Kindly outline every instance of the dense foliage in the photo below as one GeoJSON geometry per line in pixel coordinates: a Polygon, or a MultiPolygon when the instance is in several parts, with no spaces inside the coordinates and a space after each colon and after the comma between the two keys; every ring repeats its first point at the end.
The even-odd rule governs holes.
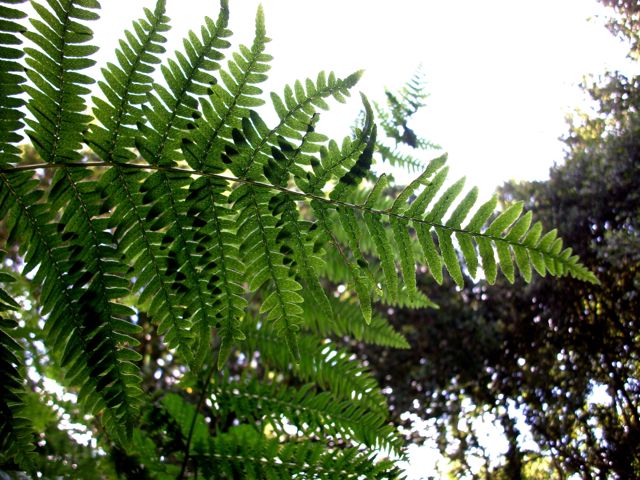
{"type": "MultiPolygon", "coordinates": [[[[461,292],[451,283],[435,289],[427,277],[421,280],[422,288],[440,307],[439,311],[419,312],[398,309],[390,320],[407,337],[412,349],[398,352],[362,345],[362,353],[390,392],[389,398],[398,423],[410,427],[411,420],[401,414],[409,410],[441,434],[439,445],[456,473],[463,478],[571,478],[638,478],[640,474],[640,361],[637,348],[640,337],[640,223],[640,78],[610,72],[584,86],[594,102],[594,113],[577,113],[572,117],[566,137],[566,160],[551,169],[548,181],[508,183],[499,190],[502,202],[522,201],[543,223],[557,225],[560,234],[572,245],[588,267],[597,272],[599,286],[569,280],[558,285],[537,277],[528,285],[518,280],[513,286],[500,279],[493,285],[467,282],[461,292]],[[489,442],[482,438],[483,425],[494,424],[495,437],[489,442]],[[504,441],[496,439],[501,431],[504,441]]],[[[612,2],[623,16],[614,16],[610,24],[616,34],[627,34],[634,59],[639,37],[636,2],[612,2]]],[[[414,429],[414,441],[425,441],[414,429]]]]}
{"type": "MultiPolygon", "coordinates": [[[[344,101],[361,73],[342,78],[323,73],[270,94],[276,125],[269,126],[262,116],[261,84],[266,78],[271,57],[261,8],[256,17],[255,39],[251,46],[240,46],[223,62],[230,46],[229,9],[223,0],[216,20],[205,18],[199,34],[191,32],[173,58],[162,58],[169,22],[161,0],[127,31],[96,85],[86,69],[94,64],[90,23],[99,18],[97,0],[50,0],[32,3],[34,15],[26,23],[19,0],[0,1],[0,216],[7,255],[0,293],[0,467],[52,476],[181,478],[395,478],[400,473],[393,460],[403,455],[402,441],[387,422],[387,403],[370,371],[335,340],[346,337],[406,349],[406,341],[373,308],[377,304],[415,307],[432,303],[417,287],[415,266],[422,257],[430,274],[439,284],[446,279],[443,266],[456,284],[463,286],[463,270],[474,276],[480,267],[491,284],[501,271],[511,283],[518,272],[529,282],[534,271],[598,283],[554,231],[546,232],[518,202],[495,215],[496,197],[476,208],[477,189],[461,197],[464,181],[446,187],[445,155],[420,165],[393,149],[381,149],[373,113],[364,95],[362,123],[339,143],[319,133],[319,113],[331,100],[344,101]],[[423,172],[402,190],[370,172],[378,151],[386,159],[423,172]],[[26,136],[33,150],[19,148],[26,136]]],[[[401,121],[421,104],[411,83],[400,98],[391,97],[391,115],[382,115],[381,130],[412,146],[429,146],[401,121]]]]}

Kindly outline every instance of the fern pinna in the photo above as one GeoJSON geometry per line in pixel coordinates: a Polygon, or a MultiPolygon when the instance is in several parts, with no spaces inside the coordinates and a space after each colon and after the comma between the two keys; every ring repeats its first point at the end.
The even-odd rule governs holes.
{"type": "MultiPolygon", "coordinates": [[[[376,461],[374,451],[385,450],[399,458],[403,449],[393,429],[386,424],[386,403],[372,376],[352,355],[329,338],[346,337],[407,349],[407,343],[373,307],[380,301],[386,305],[431,305],[416,285],[416,264],[424,264],[437,283],[443,280],[443,266],[458,284],[464,282],[463,271],[474,277],[481,263],[485,278],[494,282],[499,269],[512,282],[517,269],[527,282],[534,271],[597,281],[552,231],[546,234],[517,203],[495,216],[496,198],[475,209],[477,191],[473,188],[454,206],[464,187],[461,180],[443,190],[447,172],[444,155],[425,165],[394,152],[379,141],[372,107],[363,95],[363,124],[339,143],[318,132],[320,115],[332,100],[344,102],[361,76],[360,71],[340,79],[333,72],[295,83],[269,97],[277,118],[273,126],[264,120],[260,84],[266,80],[271,60],[262,9],[257,10],[254,42],[229,54],[228,3],[222,0],[217,19],[205,18],[199,33],[190,32],[173,58],[163,59],[169,22],[162,0],[131,25],[94,86],[91,23],[99,18],[97,0],[49,0],[31,3],[32,18],[25,22],[20,0],[1,0],[0,4],[0,126],[0,211],[8,249],[18,245],[19,273],[30,281],[47,338],[45,349],[65,371],[64,387],[77,393],[83,411],[99,418],[104,442],[128,447],[129,454],[159,478],[202,473],[211,478],[303,476],[385,478],[399,474],[392,461],[376,461]],[[142,318],[150,318],[163,345],[191,371],[173,388],[183,392],[198,387],[197,410],[185,394],[170,393],[154,402],[143,388],[144,345],[142,318]],[[389,161],[423,171],[414,182],[395,194],[385,176],[375,178],[370,169],[378,154],[389,161]],[[174,425],[182,447],[172,453],[182,467],[165,463],[166,440],[144,427],[151,412],[159,412],[167,425],[174,425]],[[39,160],[25,163],[19,144],[28,139],[39,160]],[[332,281],[346,284],[348,293],[338,300],[331,290],[332,281]]],[[[2,362],[2,462],[30,470],[33,446],[28,420],[22,415],[21,391],[25,386],[22,348],[30,339],[18,334],[12,314],[20,305],[1,289],[0,358],[2,362]]],[[[392,124],[422,105],[415,79],[399,99],[390,95],[391,114],[382,114],[382,132],[412,146],[431,147],[406,128],[402,132],[392,124]]],[[[12,276],[0,272],[2,283],[12,276]]]]}

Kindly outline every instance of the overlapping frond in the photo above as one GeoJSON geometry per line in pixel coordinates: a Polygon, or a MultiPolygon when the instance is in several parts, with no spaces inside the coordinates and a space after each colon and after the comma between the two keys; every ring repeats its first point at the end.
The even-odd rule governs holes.
{"type": "Polygon", "coordinates": [[[390,479],[401,478],[400,471],[391,460],[377,461],[374,454],[354,448],[326,448],[322,443],[306,441],[279,443],[277,439],[269,438],[244,424],[210,440],[209,454],[198,458],[204,469],[204,473],[207,478],[236,478],[259,479],[296,477],[326,479],[345,478],[390,479]]]}
{"type": "MultiPolygon", "coordinates": [[[[116,436],[128,437],[140,402],[139,377],[131,361],[139,358],[130,348],[138,343],[132,336],[139,328],[130,322],[133,310],[114,301],[128,293],[128,281],[123,277],[126,267],[120,263],[107,218],[99,218],[103,207],[95,181],[88,178],[92,172],[82,168],[71,169],[65,166],[57,169],[52,179],[46,203],[39,203],[43,193],[36,187],[38,182],[21,172],[3,177],[5,207],[15,221],[9,223],[12,238],[30,239],[25,258],[28,271],[38,267],[36,279],[43,284],[42,303],[43,313],[49,314],[45,328],[51,343],[56,346],[70,383],[82,386],[79,397],[89,412],[103,412],[104,425],[116,436]]],[[[49,164],[81,160],[82,135],[91,117],[84,113],[86,86],[94,80],[79,72],[95,63],[88,57],[98,49],[87,44],[93,33],[83,22],[99,18],[94,11],[100,4],[91,0],[65,1],[50,0],[48,8],[36,3],[32,4],[40,18],[31,19],[34,30],[24,34],[35,44],[35,48],[26,48],[27,75],[33,84],[25,88],[30,97],[27,107],[31,115],[26,121],[30,128],[27,132],[40,156],[49,164]]]]}
{"type": "MultiPolygon", "coordinates": [[[[330,320],[333,316],[331,305],[319,278],[319,272],[324,268],[324,261],[316,250],[317,238],[312,230],[313,224],[301,217],[295,197],[285,191],[281,191],[271,198],[269,206],[273,215],[278,219],[277,225],[280,229],[277,240],[281,251],[290,262],[305,289],[309,292],[308,298],[319,311],[330,320]]],[[[313,155],[318,153],[322,149],[318,142],[326,137],[315,133],[315,122],[318,116],[312,116],[303,137],[295,147],[283,138],[279,138],[278,147],[272,146],[272,157],[264,168],[264,174],[274,186],[285,188],[288,183],[290,172],[297,176],[304,175],[304,166],[310,166],[314,159],[313,155]]]]}
{"type": "MultiPolygon", "coordinates": [[[[175,60],[170,58],[161,68],[167,87],[154,83],[152,91],[147,94],[147,101],[142,106],[146,121],[137,123],[141,134],[136,140],[136,145],[142,157],[150,164],[156,166],[170,166],[183,159],[181,147],[184,132],[192,125],[193,117],[197,115],[198,97],[207,95],[211,84],[215,84],[217,80],[213,75],[220,67],[219,61],[224,57],[222,51],[230,45],[226,39],[231,33],[227,27],[229,14],[227,2],[222,0],[217,21],[206,17],[199,37],[191,31],[184,41],[184,53],[177,51],[175,60]]],[[[141,186],[142,202],[148,208],[146,218],[152,231],[162,231],[161,245],[165,245],[167,252],[167,273],[172,279],[181,302],[185,307],[186,324],[174,331],[189,328],[192,332],[194,357],[191,363],[196,370],[202,364],[210,345],[211,328],[214,324],[215,312],[211,295],[208,291],[207,280],[200,272],[199,266],[204,248],[194,239],[194,229],[204,226],[203,220],[189,215],[188,205],[185,201],[188,192],[186,188],[191,182],[189,175],[171,174],[163,170],[157,170],[146,178],[141,186]]]]}
{"type": "Polygon", "coordinates": [[[385,449],[402,456],[402,443],[395,429],[386,423],[386,415],[370,410],[350,400],[336,400],[330,392],[317,390],[315,384],[308,383],[296,388],[277,383],[270,384],[253,378],[245,381],[235,382],[218,382],[214,387],[212,393],[216,413],[223,422],[230,417],[249,423],[258,422],[261,426],[268,422],[279,434],[286,434],[287,428],[293,426],[306,438],[316,438],[325,441],[344,442],[348,445],[361,444],[371,448],[385,449]]]}
{"type": "MultiPolygon", "coordinates": [[[[215,293],[216,325],[221,344],[218,359],[219,369],[224,364],[234,343],[244,339],[240,324],[247,302],[242,295],[245,267],[241,259],[233,211],[227,207],[226,193],[230,188],[227,180],[202,177],[193,181],[189,188],[189,194],[185,200],[189,216],[197,218],[202,225],[195,240],[205,252],[202,257],[202,272],[210,279],[207,287],[215,293]]],[[[266,80],[271,57],[264,52],[267,41],[263,11],[259,7],[256,19],[256,36],[250,49],[243,45],[228,63],[228,71],[221,68],[220,73],[223,82],[212,85],[209,97],[201,99],[202,115],[198,115],[190,131],[182,138],[182,148],[186,161],[192,168],[209,172],[222,172],[227,168],[221,159],[222,152],[233,144],[232,129],[241,126],[241,121],[249,115],[248,107],[259,106],[264,102],[256,96],[262,92],[256,85],[266,80]]]]}
{"type": "Polygon", "coordinates": [[[306,353],[296,362],[290,350],[282,348],[282,341],[272,324],[262,324],[255,318],[248,316],[245,320],[245,330],[246,340],[242,346],[250,359],[252,352],[259,352],[264,366],[282,372],[289,372],[305,383],[314,383],[323,389],[329,391],[336,400],[351,400],[373,411],[382,412],[386,411],[386,399],[381,393],[373,376],[358,361],[356,357],[344,349],[339,348],[328,340],[322,340],[317,336],[306,334],[300,334],[297,339],[300,350],[306,353]]]}
{"type": "MultiPolygon", "coordinates": [[[[302,270],[311,281],[317,294],[319,287],[300,229],[305,228],[297,219],[297,209],[290,199],[284,198],[281,221],[274,216],[271,208],[274,192],[250,182],[242,183],[230,195],[229,200],[239,213],[237,217],[237,233],[242,240],[240,252],[245,262],[249,289],[255,291],[267,283],[270,287],[260,309],[277,327],[294,357],[299,358],[296,336],[302,322],[302,296],[297,292],[303,288],[285,264],[286,258],[278,241],[281,233],[292,234],[297,243],[292,247],[302,261],[302,270]]],[[[284,102],[276,93],[272,94],[272,100],[280,121],[276,127],[270,129],[257,113],[251,111],[249,116],[242,119],[241,128],[231,130],[235,146],[226,149],[223,159],[239,180],[246,179],[260,181],[268,174],[276,183],[276,187],[288,184],[290,171],[303,172],[298,163],[304,164],[305,156],[290,156],[289,169],[271,160],[272,156],[288,162],[283,150],[296,150],[289,142],[299,142],[301,150],[308,141],[310,127],[314,125],[317,108],[327,108],[325,98],[332,97],[341,102],[360,76],[355,74],[344,79],[338,79],[331,73],[328,78],[321,72],[316,82],[308,80],[304,86],[298,81],[293,88],[285,87],[284,102]]]]}
{"type": "Polygon", "coordinates": [[[120,165],[136,156],[131,152],[137,132],[134,128],[142,115],[141,104],[146,103],[146,95],[152,88],[152,74],[160,60],[158,55],[164,52],[162,33],[168,30],[168,18],[164,15],[165,1],[158,1],[153,12],[145,8],[145,17],[133,23],[133,32],[127,31],[116,53],[118,64],[110,63],[102,70],[105,80],[98,83],[107,101],[94,97],[94,114],[101,124],[93,123],[87,138],[87,144],[105,161],[113,164],[112,168],[102,175],[99,186],[108,206],[115,206],[111,214],[111,223],[115,228],[115,236],[120,251],[132,268],[131,274],[135,280],[133,290],[140,293],[139,304],[145,307],[151,317],[158,325],[158,333],[163,334],[169,347],[178,349],[187,362],[192,362],[190,324],[184,317],[183,309],[172,286],[176,276],[167,274],[168,257],[161,247],[161,235],[153,231],[147,218],[150,209],[143,205],[140,184],[147,177],[143,172],[127,170],[120,165]]]}
{"type": "Polygon", "coordinates": [[[302,322],[302,296],[297,292],[303,288],[290,274],[289,270],[284,263],[285,256],[280,252],[276,242],[277,235],[276,220],[270,213],[268,205],[271,196],[268,191],[256,189],[249,185],[242,185],[233,192],[230,199],[239,211],[237,232],[242,241],[240,245],[240,252],[246,264],[248,286],[251,292],[256,290],[268,283],[268,292],[260,307],[260,312],[267,314],[267,319],[277,327],[279,335],[284,339],[289,350],[297,361],[300,357],[296,337],[302,322]]]}

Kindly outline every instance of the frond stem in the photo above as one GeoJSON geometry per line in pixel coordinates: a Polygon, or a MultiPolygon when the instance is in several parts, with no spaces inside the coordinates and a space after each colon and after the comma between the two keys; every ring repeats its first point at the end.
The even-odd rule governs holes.
{"type": "Polygon", "coordinates": [[[195,428],[197,417],[206,397],[208,396],[209,388],[216,363],[215,361],[211,360],[207,373],[205,382],[191,421],[185,449],[184,457],[180,472],[176,478],[178,480],[183,480],[189,458],[190,446],[195,428]]]}
{"type": "Polygon", "coordinates": [[[123,168],[195,175],[215,178],[226,181],[247,184],[260,188],[280,191],[301,199],[316,200],[332,207],[343,207],[370,213],[377,216],[384,216],[396,218],[400,220],[409,221],[448,231],[452,233],[459,233],[506,243],[512,245],[524,247],[531,251],[536,251],[565,263],[569,261],[561,259],[559,255],[553,255],[546,251],[498,236],[479,232],[471,232],[462,228],[458,228],[388,210],[381,210],[363,205],[346,202],[341,200],[331,199],[317,194],[300,191],[281,186],[245,178],[241,178],[210,172],[194,170],[186,168],[166,166],[162,165],[113,163],[98,162],[75,162],[48,164],[41,163],[37,164],[20,165],[9,168],[0,168],[0,173],[11,173],[28,170],[74,167],[84,168],[88,167],[105,168],[117,165],[123,168]]]}

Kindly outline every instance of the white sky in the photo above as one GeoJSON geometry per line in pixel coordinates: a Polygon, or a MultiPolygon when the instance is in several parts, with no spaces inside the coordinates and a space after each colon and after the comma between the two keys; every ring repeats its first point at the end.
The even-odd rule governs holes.
{"type": "MultiPolygon", "coordinates": [[[[554,161],[562,161],[562,145],[557,139],[566,131],[565,114],[581,103],[584,97],[577,86],[584,74],[602,72],[606,68],[630,69],[625,45],[610,35],[599,17],[607,10],[594,0],[540,0],[536,2],[517,0],[476,1],[398,0],[391,2],[379,0],[263,0],[268,34],[272,39],[267,51],[275,57],[266,91],[281,91],[284,84],[316,75],[319,70],[333,70],[341,77],[359,69],[365,69],[365,76],[354,92],[361,89],[370,99],[382,101],[384,88],[396,89],[404,84],[421,63],[427,80],[430,97],[426,108],[412,125],[418,133],[439,144],[448,152],[452,180],[466,174],[469,185],[480,185],[483,196],[489,195],[497,184],[509,179],[544,179],[554,161]]],[[[107,56],[122,32],[145,6],[153,6],[153,0],[103,1],[102,20],[95,23],[96,42],[107,56]]],[[[179,41],[189,28],[197,29],[204,15],[217,17],[217,0],[168,0],[167,13],[172,18],[171,50],[181,45],[179,41]]],[[[230,0],[232,44],[251,44],[257,0],[230,0]]],[[[340,138],[348,132],[348,128],[360,107],[357,93],[346,107],[336,107],[334,113],[324,116],[319,129],[340,138]]]]}

